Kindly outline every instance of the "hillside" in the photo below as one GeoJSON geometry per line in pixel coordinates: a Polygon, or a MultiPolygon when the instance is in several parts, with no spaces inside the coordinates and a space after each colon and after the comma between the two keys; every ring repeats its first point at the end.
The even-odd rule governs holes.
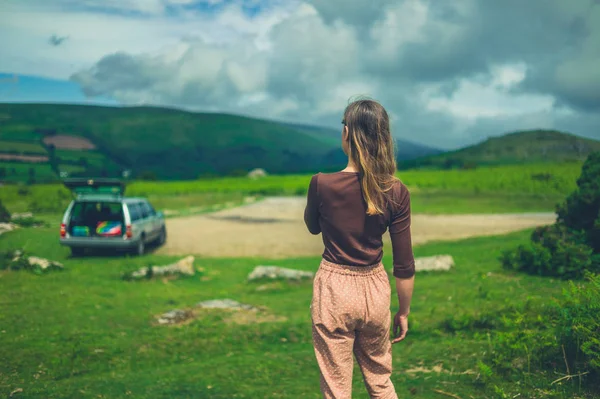
{"type": "MultiPolygon", "coordinates": [[[[112,107],[52,104],[0,104],[0,180],[17,181],[45,181],[57,178],[59,172],[67,172],[70,176],[117,175],[128,168],[134,175],[160,179],[193,179],[199,176],[243,174],[254,168],[263,168],[272,173],[306,173],[318,170],[334,170],[344,166],[345,158],[339,147],[339,134],[333,129],[308,126],[299,126],[227,114],[207,113],[195,113],[172,109],[149,107],[112,107]]],[[[409,143],[401,148],[415,148],[414,154],[399,150],[400,159],[420,156],[427,148],[409,143]]]]}
{"type": "Polygon", "coordinates": [[[583,138],[569,133],[550,130],[532,130],[515,132],[500,136],[491,138],[475,145],[437,155],[427,156],[401,162],[399,166],[406,169],[420,167],[440,168],[444,169],[463,168],[485,165],[520,164],[527,163],[583,161],[591,152],[600,151],[600,141],[583,138]]]}

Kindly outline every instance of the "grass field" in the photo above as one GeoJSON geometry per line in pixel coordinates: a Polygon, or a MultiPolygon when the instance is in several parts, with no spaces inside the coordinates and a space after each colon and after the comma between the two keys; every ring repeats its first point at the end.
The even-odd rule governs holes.
{"type": "MultiPolygon", "coordinates": [[[[509,166],[480,168],[475,170],[455,171],[411,171],[399,172],[398,176],[408,185],[412,196],[413,212],[442,213],[481,213],[553,211],[556,204],[575,188],[575,182],[581,170],[581,163],[565,163],[561,164],[537,164],[520,167],[509,166]]],[[[157,202],[157,207],[175,210],[193,206],[200,207],[205,205],[204,200],[218,194],[222,200],[228,197],[235,201],[245,196],[286,195],[305,195],[311,175],[274,175],[255,180],[242,177],[170,182],[152,182],[136,181],[129,184],[126,189],[126,196],[146,196],[157,202]]],[[[47,211],[63,211],[71,195],[61,184],[43,184],[24,188],[17,186],[6,186],[0,192],[0,200],[13,212],[27,211],[30,203],[45,204],[47,211]]]]}
{"type": "MultiPolygon", "coordinates": [[[[199,276],[172,281],[127,282],[120,279],[122,273],[152,264],[166,264],[178,258],[149,255],[138,258],[101,257],[68,259],[68,250],[58,246],[56,228],[20,229],[1,237],[0,251],[23,248],[33,254],[62,262],[67,270],[40,276],[21,271],[0,273],[0,358],[8,360],[0,363],[0,396],[5,397],[20,388],[17,398],[319,398],[318,372],[311,343],[309,307],[312,283],[266,283],[266,290],[256,290],[262,283],[247,283],[244,278],[262,259],[196,259],[195,266],[205,269],[199,276]],[[287,319],[279,322],[238,324],[227,322],[227,315],[208,313],[189,324],[176,327],[154,325],[155,316],[176,308],[189,308],[201,300],[230,298],[249,304],[266,306],[270,313],[287,319]]],[[[417,256],[447,253],[454,255],[457,266],[453,271],[441,274],[418,274],[407,341],[394,346],[394,382],[400,397],[437,399],[447,397],[434,390],[451,393],[460,398],[584,398],[577,384],[550,384],[557,376],[552,373],[535,373],[521,381],[507,381],[500,375],[481,377],[478,366],[491,351],[488,329],[475,332],[447,330],[447,320],[458,314],[482,314],[525,305],[542,313],[552,297],[560,295],[565,283],[549,279],[507,274],[500,267],[497,257],[503,248],[511,247],[526,240],[528,231],[501,237],[478,238],[454,243],[430,244],[414,249],[417,256]]],[[[282,260],[280,266],[316,271],[318,257],[282,260]]],[[[354,368],[354,398],[367,398],[359,372],[354,368]]],[[[391,266],[390,251],[386,249],[385,263],[391,266]]],[[[398,305],[392,300],[392,311],[398,305]]]]}
{"type": "Polygon", "coordinates": [[[39,144],[35,143],[24,142],[16,141],[0,141],[0,153],[4,152],[5,153],[30,154],[34,155],[41,154],[47,154],[46,149],[39,144]]]}
{"type": "MultiPolygon", "coordinates": [[[[35,178],[39,180],[54,179],[56,176],[49,164],[13,162],[4,162],[0,161],[0,169],[4,167],[5,177],[1,180],[5,180],[9,182],[19,182],[26,181],[29,177],[29,171],[31,167],[35,170],[35,178]]],[[[14,186],[2,187],[2,191],[6,190],[6,192],[13,190],[17,191],[14,186]]],[[[3,196],[0,192],[0,198],[3,196]]]]}
{"type": "Polygon", "coordinates": [[[40,140],[40,135],[34,131],[35,127],[30,125],[22,124],[23,125],[16,124],[9,126],[2,126],[0,129],[0,140],[9,141],[19,141],[36,142],[40,140]]]}

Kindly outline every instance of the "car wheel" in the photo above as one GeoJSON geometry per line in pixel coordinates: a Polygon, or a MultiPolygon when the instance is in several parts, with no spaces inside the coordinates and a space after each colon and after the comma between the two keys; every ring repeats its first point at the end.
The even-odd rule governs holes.
{"type": "Polygon", "coordinates": [[[163,245],[166,241],[166,232],[165,228],[162,228],[161,233],[160,231],[159,237],[157,242],[159,246],[163,245]]]}
{"type": "Polygon", "coordinates": [[[142,236],[136,245],[135,252],[137,256],[141,256],[144,254],[145,250],[145,246],[144,241],[142,236]]]}

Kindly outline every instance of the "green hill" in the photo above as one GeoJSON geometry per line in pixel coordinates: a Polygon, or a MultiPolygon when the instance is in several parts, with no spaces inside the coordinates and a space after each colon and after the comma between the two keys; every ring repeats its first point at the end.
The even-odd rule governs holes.
{"type": "MultiPolygon", "coordinates": [[[[128,168],[135,176],[160,179],[193,179],[200,176],[244,174],[255,168],[263,168],[269,173],[307,173],[319,170],[334,170],[345,166],[345,157],[339,146],[339,133],[332,129],[308,126],[300,126],[227,114],[209,113],[196,113],[173,109],[152,107],[113,107],[53,104],[0,104],[0,180],[15,181],[46,181],[58,176],[60,172],[68,172],[70,176],[119,175],[128,168]],[[48,173],[50,167],[54,172],[48,173]]],[[[417,151],[412,154],[405,152],[401,154],[401,159],[419,156],[427,148],[410,143],[417,151]]]]}
{"type": "Polygon", "coordinates": [[[467,168],[485,165],[494,165],[553,162],[583,161],[591,152],[600,151],[600,141],[583,138],[569,133],[550,130],[532,130],[515,132],[501,136],[490,138],[478,144],[457,150],[436,155],[423,157],[401,162],[399,166],[405,169],[419,167],[424,167],[448,169],[457,168],[467,168]]]}

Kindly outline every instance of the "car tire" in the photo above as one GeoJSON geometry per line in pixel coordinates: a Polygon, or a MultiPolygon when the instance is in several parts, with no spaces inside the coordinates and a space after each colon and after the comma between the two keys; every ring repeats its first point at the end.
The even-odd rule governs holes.
{"type": "Polygon", "coordinates": [[[166,229],[163,227],[161,230],[161,231],[157,240],[157,244],[158,246],[162,246],[166,241],[166,229]]]}
{"type": "Polygon", "coordinates": [[[135,249],[134,250],[135,255],[140,256],[144,255],[145,251],[145,248],[144,237],[140,237],[140,239],[136,245],[135,249]]]}

